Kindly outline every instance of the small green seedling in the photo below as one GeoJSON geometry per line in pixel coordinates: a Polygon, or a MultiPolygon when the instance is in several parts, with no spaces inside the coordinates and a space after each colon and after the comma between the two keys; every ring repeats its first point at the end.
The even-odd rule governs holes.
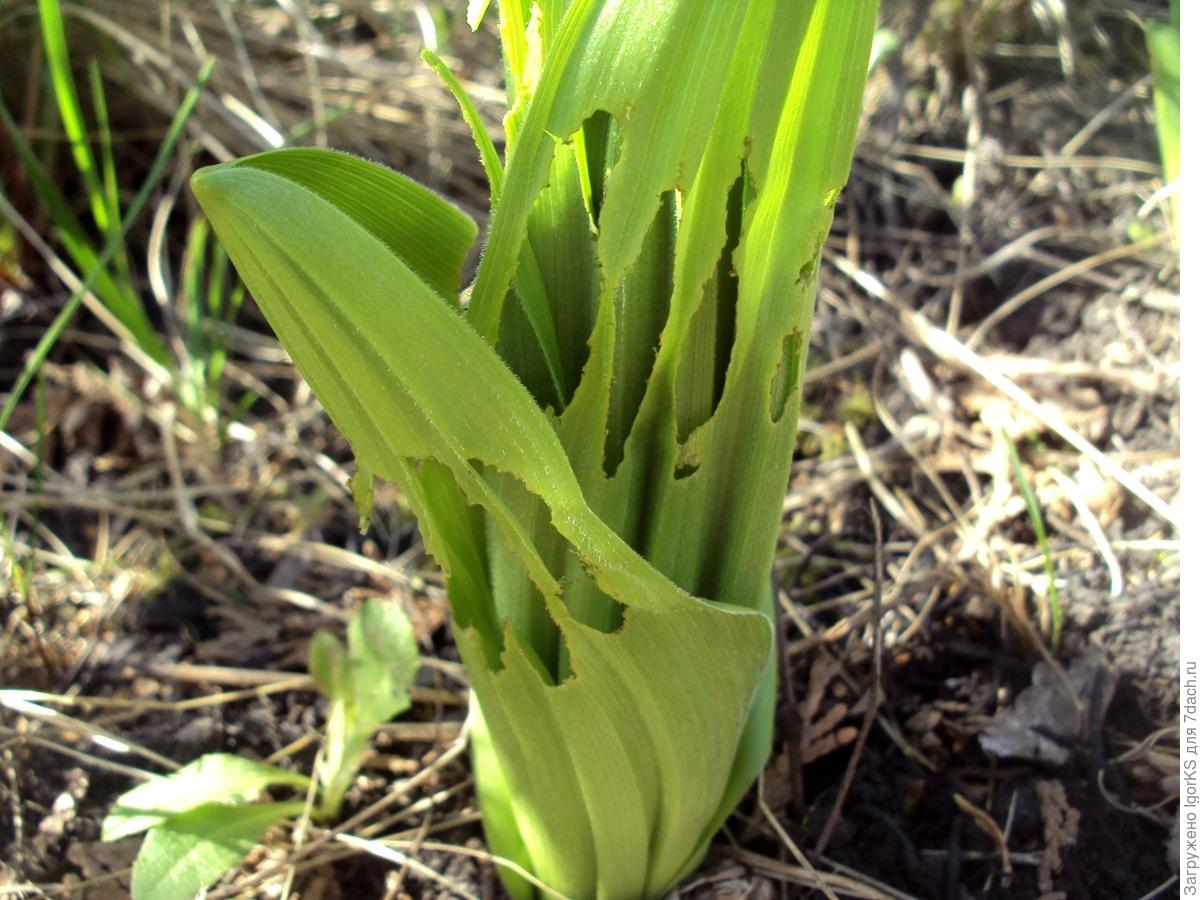
{"type": "Polygon", "coordinates": [[[1001,432],[1007,448],[1009,461],[1019,490],[1025,503],[1027,511],[1042,557],[1047,586],[1047,600],[1050,612],[1051,642],[1051,649],[1057,651],[1061,641],[1063,618],[1060,599],[1055,578],[1053,558],[1050,550],[1047,533],[1039,502],[1028,478],[1014,442],[1005,430],[1001,432]]]}
{"type": "Polygon", "coordinates": [[[408,709],[410,702],[409,692],[419,663],[416,643],[410,620],[393,605],[372,601],[364,605],[350,623],[345,646],[330,632],[320,631],[314,636],[310,649],[310,673],[330,702],[324,752],[316,770],[321,801],[318,810],[318,818],[331,819],[337,816],[347,789],[357,771],[368,743],[380,725],[408,709]]]}
{"type": "MultiPolygon", "coordinates": [[[[189,900],[238,863],[272,826],[301,813],[306,807],[305,800],[263,801],[265,790],[282,787],[302,794],[310,788],[310,777],[230,754],[208,753],[172,774],[143,783],[120,796],[102,825],[102,840],[114,841],[147,832],[134,864],[131,889],[134,900],[189,900]]],[[[410,621],[398,607],[373,598],[365,603],[350,622],[346,647],[328,632],[318,632],[313,641],[310,661],[311,675],[331,701],[324,750],[315,771],[319,801],[314,814],[320,820],[336,817],[370,739],[380,725],[407,708],[419,657],[410,621]]]]}

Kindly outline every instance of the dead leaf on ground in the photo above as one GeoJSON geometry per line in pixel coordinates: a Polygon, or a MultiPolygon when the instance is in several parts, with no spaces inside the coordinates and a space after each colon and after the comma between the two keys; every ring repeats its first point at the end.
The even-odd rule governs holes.
{"type": "Polygon", "coordinates": [[[1092,651],[1078,659],[1066,672],[1066,684],[1048,663],[1042,662],[1034,668],[1031,685],[1019,694],[1013,706],[998,712],[979,737],[984,750],[998,758],[1020,758],[1062,765],[1070,758],[1072,747],[1102,721],[1115,688],[1115,679],[1100,651],[1092,651]]]}

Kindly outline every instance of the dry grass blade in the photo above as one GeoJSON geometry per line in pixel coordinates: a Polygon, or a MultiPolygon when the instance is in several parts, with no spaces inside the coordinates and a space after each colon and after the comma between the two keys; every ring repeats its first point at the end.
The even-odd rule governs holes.
{"type": "Polygon", "coordinates": [[[1008,878],[1012,873],[1012,866],[1004,832],[998,825],[992,816],[960,794],[956,793],[953,798],[957,807],[971,817],[972,821],[994,841],[1001,858],[1004,875],[1008,878]]]}
{"type": "Polygon", "coordinates": [[[348,845],[382,857],[401,865],[408,865],[460,896],[472,897],[434,871],[423,866],[411,856],[400,852],[406,849],[414,852],[422,848],[429,850],[465,856],[484,861],[509,870],[521,877],[547,896],[561,900],[568,900],[564,896],[513,861],[480,850],[436,842],[416,840],[410,841],[391,839],[366,840],[350,835],[339,835],[338,840],[348,845]]]}
{"type": "Polygon", "coordinates": [[[1120,562],[1117,558],[1101,524],[1089,507],[1086,499],[1076,481],[1056,468],[1050,468],[1051,476],[1067,495],[1078,514],[1080,520],[1095,543],[1099,554],[1110,572],[1110,592],[1115,598],[1124,592],[1124,580],[1120,562]]]}
{"type": "MultiPolygon", "coordinates": [[[[338,842],[394,863],[405,869],[410,869],[420,877],[433,882],[452,895],[467,900],[477,900],[475,895],[467,891],[437,871],[427,866],[412,856],[404,853],[390,842],[386,844],[378,840],[367,840],[347,834],[340,834],[336,837],[338,842]]],[[[526,873],[516,866],[523,877],[526,873]]]]}
{"type": "Polygon", "coordinates": [[[35,691],[6,689],[0,691],[0,704],[21,716],[48,724],[66,734],[87,736],[93,743],[110,751],[122,754],[135,754],[170,771],[179,768],[179,763],[148,748],[95,725],[47,708],[40,704],[55,701],[54,696],[35,691]]]}
{"type": "Polygon", "coordinates": [[[1178,513],[1131,474],[1114,462],[1068,424],[1059,413],[1038,402],[988,361],[943,330],[929,323],[923,316],[904,307],[896,301],[890,290],[877,279],[843,257],[834,256],[835,265],[871,296],[886,302],[898,312],[907,332],[916,341],[938,357],[975,373],[985,379],[1017,406],[1034,417],[1095,464],[1100,469],[1176,528],[1181,527],[1178,513]]]}
{"type": "Polygon", "coordinates": [[[1139,254],[1168,242],[1170,238],[1169,233],[1160,233],[1130,244],[1118,246],[1068,265],[1049,275],[1007,299],[976,326],[963,346],[970,351],[980,347],[985,337],[991,329],[1006,318],[1012,315],[1024,305],[1058,285],[1065,283],[1088,271],[1117,260],[1139,254]]]}
{"type": "Polygon", "coordinates": [[[758,806],[771,827],[791,856],[799,862],[807,877],[811,879],[811,884],[828,900],[838,900],[838,896],[826,882],[824,875],[816,870],[803,852],[796,844],[770,809],[763,796],[763,787],[761,777],[758,783],[758,806]]]}
{"type": "Polygon", "coordinates": [[[828,891],[838,890],[834,897],[862,900],[917,900],[911,895],[891,889],[882,888],[848,875],[833,873],[817,873],[813,870],[792,865],[740,848],[735,851],[735,857],[757,871],[774,878],[812,890],[821,890],[822,886],[828,891]]]}

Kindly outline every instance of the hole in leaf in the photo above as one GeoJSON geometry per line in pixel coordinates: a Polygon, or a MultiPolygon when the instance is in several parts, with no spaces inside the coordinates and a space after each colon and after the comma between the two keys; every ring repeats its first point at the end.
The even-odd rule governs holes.
{"type": "Polygon", "coordinates": [[[695,473],[699,470],[698,464],[688,463],[675,466],[673,475],[676,480],[681,480],[695,473]]]}
{"type": "Polygon", "coordinates": [[[509,535],[515,527],[522,535],[522,542],[533,550],[556,587],[560,599],[572,620],[604,633],[617,631],[623,623],[623,607],[599,588],[590,569],[552,524],[548,506],[513,476],[477,462],[474,467],[484,476],[495,500],[486,511],[470,506],[470,512],[480,512],[480,526],[472,531],[461,527],[462,517],[450,506],[442,508],[443,519],[434,523],[433,533],[438,534],[445,554],[446,545],[454,544],[450,551],[460,557],[480,559],[479,576],[470,584],[457,581],[459,573],[450,565],[452,584],[450,597],[457,624],[495,622],[491,627],[497,649],[509,626],[548,684],[560,684],[572,676],[569,651],[560,629],[550,615],[550,603],[538,587],[526,558],[509,535]],[[501,526],[504,519],[511,523],[509,530],[501,526]]]}
{"type": "Polygon", "coordinates": [[[623,457],[624,443],[632,428],[642,401],[670,306],[678,205],[676,192],[663,192],[658,212],[646,234],[638,257],[613,293],[615,320],[615,343],[604,461],[604,472],[611,477],[616,471],[623,457]]]}
{"type": "Polygon", "coordinates": [[[582,144],[584,152],[580,155],[585,159],[585,165],[580,174],[580,182],[591,213],[593,229],[598,228],[606,183],[619,154],[620,144],[618,124],[614,117],[605,111],[599,110],[591,115],[583,124],[575,139],[582,144]]]}
{"type": "Polygon", "coordinates": [[[502,310],[497,352],[506,361],[520,381],[533,396],[541,408],[558,407],[558,396],[548,362],[525,309],[515,290],[510,290],[505,300],[502,310]]]}
{"type": "Polygon", "coordinates": [[[717,262],[714,276],[705,284],[703,298],[688,327],[677,382],[677,438],[680,442],[711,417],[719,405],[724,389],[736,332],[736,308],[739,284],[732,256],[740,240],[743,211],[748,200],[749,183],[743,164],[743,173],[733,183],[728,193],[726,220],[726,241],[717,262]]]}
{"type": "Polygon", "coordinates": [[[791,331],[783,338],[781,353],[771,385],[770,413],[772,422],[778,422],[783,414],[789,400],[797,390],[805,347],[805,334],[801,331],[791,331]]]}
{"type": "Polygon", "coordinates": [[[533,263],[533,269],[522,274],[526,281],[536,281],[544,292],[545,320],[553,334],[562,382],[562,404],[545,354],[526,310],[518,297],[510,295],[505,302],[498,350],[543,408],[553,405],[559,412],[569,403],[580,382],[588,356],[588,340],[595,323],[599,289],[599,274],[592,223],[580,189],[581,177],[574,144],[559,144],[552,159],[549,182],[538,194],[526,229],[532,252],[525,264],[533,263]]]}

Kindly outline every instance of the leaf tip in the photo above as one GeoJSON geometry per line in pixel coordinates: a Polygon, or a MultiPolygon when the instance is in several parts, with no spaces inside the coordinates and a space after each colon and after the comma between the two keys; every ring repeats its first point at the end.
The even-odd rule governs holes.
{"type": "Polygon", "coordinates": [[[215,191],[214,177],[224,168],[224,163],[203,167],[195,171],[189,178],[189,185],[193,194],[203,209],[207,213],[215,191]]]}

